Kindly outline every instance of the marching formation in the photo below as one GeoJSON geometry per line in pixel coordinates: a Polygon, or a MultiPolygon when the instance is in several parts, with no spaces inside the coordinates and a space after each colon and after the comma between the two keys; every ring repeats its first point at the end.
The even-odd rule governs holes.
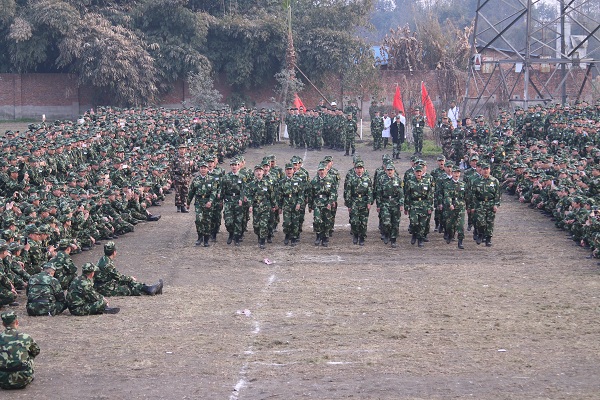
{"type": "MultiPolygon", "coordinates": [[[[313,215],[314,244],[327,247],[333,234],[338,205],[338,190],[342,182],[340,173],[333,165],[333,157],[327,154],[317,165],[317,174],[311,180],[301,157],[295,156],[286,163],[284,169],[280,168],[274,155],[268,155],[254,168],[246,168],[244,156],[235,157],[230,160],[230,172],[226,173],[210,159],[198,162],[199,171],[189,184],[184,180],[181,190],[187,200],[181,207],[176,199],[177,211],[184,212],[194,203],[197,238],[196,245],[207,247],[216,240],[222,218],[228,233],[227,244],[239,245],[243,240],[252,216],[252,228],[260,248],[264,249],[267,243],[271,243],[280,221],[285,236],[284,245],[295,246],[299,243],[307,208],[313,215]]],[[[427,163],[416,156],[411,157],[412,166],[400,177],[390,155],[386,154],[380,167],[371,175],[365,168],[365,162],[355,155],[353,167],[346,173],[343,183],[343,205],[348,208],[350,229],[353,243],[363,247],[367,234],[367,225],[371,208],[375,204],[378,214],[381,239],[396,249],[401,214],[409,215],[411,243],[423,247],[428,240],[430,221],[435,209],[436,230],[445,233],[447,244],[458,238],[458,248],[463,249],[465,214],[471,215],[477,244],[484,243],[491,247],[495,215],[500,204],[501,185],[491,174],[488,162],[476,163],[465,172],[468,177],[461,180],[461,168],[442,156],[438,157],[439,165],[431,174],[427,171],[427,163]]],[[[188,158],[182,145],[180,159],[188,158]]]]}

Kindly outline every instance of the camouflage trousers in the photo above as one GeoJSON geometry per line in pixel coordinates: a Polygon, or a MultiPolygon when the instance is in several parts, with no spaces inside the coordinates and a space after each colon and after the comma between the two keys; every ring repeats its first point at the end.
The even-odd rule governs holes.
{"type": "Polygon", "coordinates": [[[399,231],[399,226],[401,217],[400,206],[386,203],[380,205],[379,217],[380,219],[382,231],[388,238],[394,239],[398,237],[399,231]]]}
{"type": "Polygon", "coordinates": [[[493,204],[489,203],[481,203],[476,206],[474,216],[474,224],[479,234],[483,234],[484,237],[492,237],[493,233],[495,217],[496,213],[494,213],[493,208],[493,204]]]}
{"type": "Polygon", "coordinates": [[[453,210],[449,210],[445,215],[445,226],[446,232],[452,239],[458,233],[457,239],[462,240],[464,239],[465,207],[458,207],[453,210]]]}
{"type": "Polygon", "coordinates": [[[195,224],[197,233],[201,236],[206,235],[210,235],[211,233],[212,213],[212,209],[206,207],[206,203],[195,202],[195,215],[196,213],[195,224]]]}
{"type": "Polygon", "coordinates": [[[427,230],[430,218],[430,214],[428,213],[428,209],[423,207],[411,207],[409,211],[409,215],[411,226],[411,233],[415,234],[419,239],[423,239],[427,234],[427,230]]]}
{"type": "Polygon", "coordinates": [[[222,218],[223,205],[222,203],[217,201],[212,205],[211,210],[211,229],[210,227],[211,234],[215,234],[219,232],[221,224],[222,218]]]}
{"type": "Polygon", "coordinates": [[[103,313],[106,305],[105,301],[102,299],[95,302],[81,305],[73,306],[69,306],[69,310],[72,315],[81,316],[101,314],[103,313]]]}
{"type": "Polygon", "coordinates": [[[16,299],[16,295],[11,291],[7,289],[1,288],[0,291],[0,306],[7,305],[15,301],[16,299]]]}
{"type": "Polygon", "coordinates": [[[289,235],[289,238],[298,239],[300,232],[300,221],[302,210],[295,211],[295,205],[287,206],[284,205],[282,213],[282,218],[283,222],[282,225],[283,231],[285,235],[289,235]]]}
{"type": "Polygon", "coordinates": [[[330,221],[332,218],[332,211],[325,206],[317,206],[313,211],[313,231],[317,234],[321,235],[322,234],[329,234],[330,228],[330,221]]]}
{"type": "Polygon", "coordinates": [[[396,141],[394,141],[392,147],[392,158],[395,159],[400,156],[401,146],[402,144],[396,141]]]}
{"type": "Polygon", "coordinates": [[[378,150],[382,148],[383,143],[383,139],[380,131],[378,134],[372,132],[373,138],[373,148],[374,150],[378,150]]]}
{"type": "Polygon", "coordinates": [[[226,229],[229,233],[232,233],[237,236],[241,236],[244,231],[244,206],[239,204],[239,202],[234,200],[229,200],[224,202],[223,216],[226,229]]]}
{"type": "Polygon", "coordinates": [[[258,237],[260,239],[264,239],[268,237],[269,233],[269,223],[271,212],[270,207],[263,205],[255,204],[252,211],[253,217],[253,228],[254,232],[258,237]]]}
{"type": "Polygon", "coordinates": [[[350,152],[350,148],[352,150],[351,153],[354,154],[355,152],[355,135],[349,133],[345,135],[345,151],[347,154],[350,152]]]}
{"type": "Polygon", "coordinates": [[[66,302],[28,302],[26,306],[28,315],[33,316],[40,316],[57,315],[61,313],[68,308],[66,302]]]}
{"type": "Polygon", "coordinates": [[[434,216],[434,221],[436,226],[440,225],[443,227],[447,226],[446,225],[445,220],[446,215],[445,210],[441,210],[440,211],[438,207],[435,207],[434,216]]]}
{"type": "Polygon", "coordinates": [[[367,204],[354,204],[351,210],[350,215],[350,219],[351,231],[354,235],[358,235],[360,237],[365,237],[367,232],[367,226],[369,214],[369,209],[367,208],[367,204]]]}
{"type": "Polygon", "coordinates": [[[34,378],[33,361],[29,360],[26,364],[21,371],[12,372],[8,372],[0,371],[0,389],[20,389],[25,387],[32,382],[34,378]]]}
{"type": "Polygon", "coordinates": [[[113,296],[139,296],[145,294],[143,290],[145,284],[135,281],[131,281],[129,282],[109,282],[101,284],[95,287],[98,292],[104,296],[108,297],[113,296]]]}
{"type": "Polygon", "coordinates": [[[421,132],[415,131],[413,134],[415,148],[415,152],[417,153],[421,153],[423,148],[423,140],[424,134],[421,130],[421,132]]]}
{"type": "Polygon", "coordinates": [[[176,207],[185,206],[189,190],[189,185],[186,178],[181,177],[179,178],[175,178],[173,184],[175,195],[175,203],[176,207]]]}

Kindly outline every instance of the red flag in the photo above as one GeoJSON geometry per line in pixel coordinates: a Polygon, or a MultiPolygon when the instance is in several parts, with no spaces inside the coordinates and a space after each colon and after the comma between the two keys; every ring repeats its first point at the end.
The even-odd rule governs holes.
{"type": "Polygon", "coordinates": [[[427,92],[424,82],[422,82],[422,104],[425,110],[425,114],[427,119],[427,124],[431,127],[429,128],[434,128],[436,121],[436,114],[434,106],[427,92]]]}
{"type": "Polygon", "coordinates": [[[396,90],[395,95],[393,101],[393,107],[395,110],[402,111],[404,114],[404,108],[401,93],[399,87],[400,86],[396,86],[396,90]]]}
{"type": "Polygon", "coordinates": [[[299,109],[301,107],[306,110],[306,108],[303,103],[302,101],[296,93],[294,99],[293,103],[294,107],[299,109]]]}

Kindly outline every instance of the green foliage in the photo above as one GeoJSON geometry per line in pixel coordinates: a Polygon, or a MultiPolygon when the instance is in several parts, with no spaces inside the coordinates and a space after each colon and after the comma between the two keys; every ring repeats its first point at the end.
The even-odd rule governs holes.
{"type": "Polygon", "coordinates": [[[209,69],[203,69],[198,72],[190,74],[188,77],[189,89],[192,96],[192,101],[195,106],[206,110],[210,110],[220,108],[221,104],[222,96],[218,90],[214,89],[213,82],[209,69]]]}

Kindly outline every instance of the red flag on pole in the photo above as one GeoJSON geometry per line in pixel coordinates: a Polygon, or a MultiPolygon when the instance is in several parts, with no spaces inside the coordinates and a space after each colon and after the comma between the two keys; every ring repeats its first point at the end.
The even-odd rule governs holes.
{"type": "Polygon", "coordinates": [[[293,103],[294,107],[299,109],[301,107],[305,109],[306,109],[302,101],[296,93],[294,99],[293,103]]]}
{"type": "Polygon", "coordinates": [[[427,120],[427,124],[431,127],[429,128],[434,128],[436,121],[436,114],[434,106],[427,92],[424,82],[422,82],[422,104],[424,108],[427,120]]]}
{"type": "Polygon", "coordinates": [[[395,95],[393,101],[393,107],[395,110],[402,111],[404,114],[404,108],[401,94],[399,86],[396,86],[396,90],[395,95]]]}

